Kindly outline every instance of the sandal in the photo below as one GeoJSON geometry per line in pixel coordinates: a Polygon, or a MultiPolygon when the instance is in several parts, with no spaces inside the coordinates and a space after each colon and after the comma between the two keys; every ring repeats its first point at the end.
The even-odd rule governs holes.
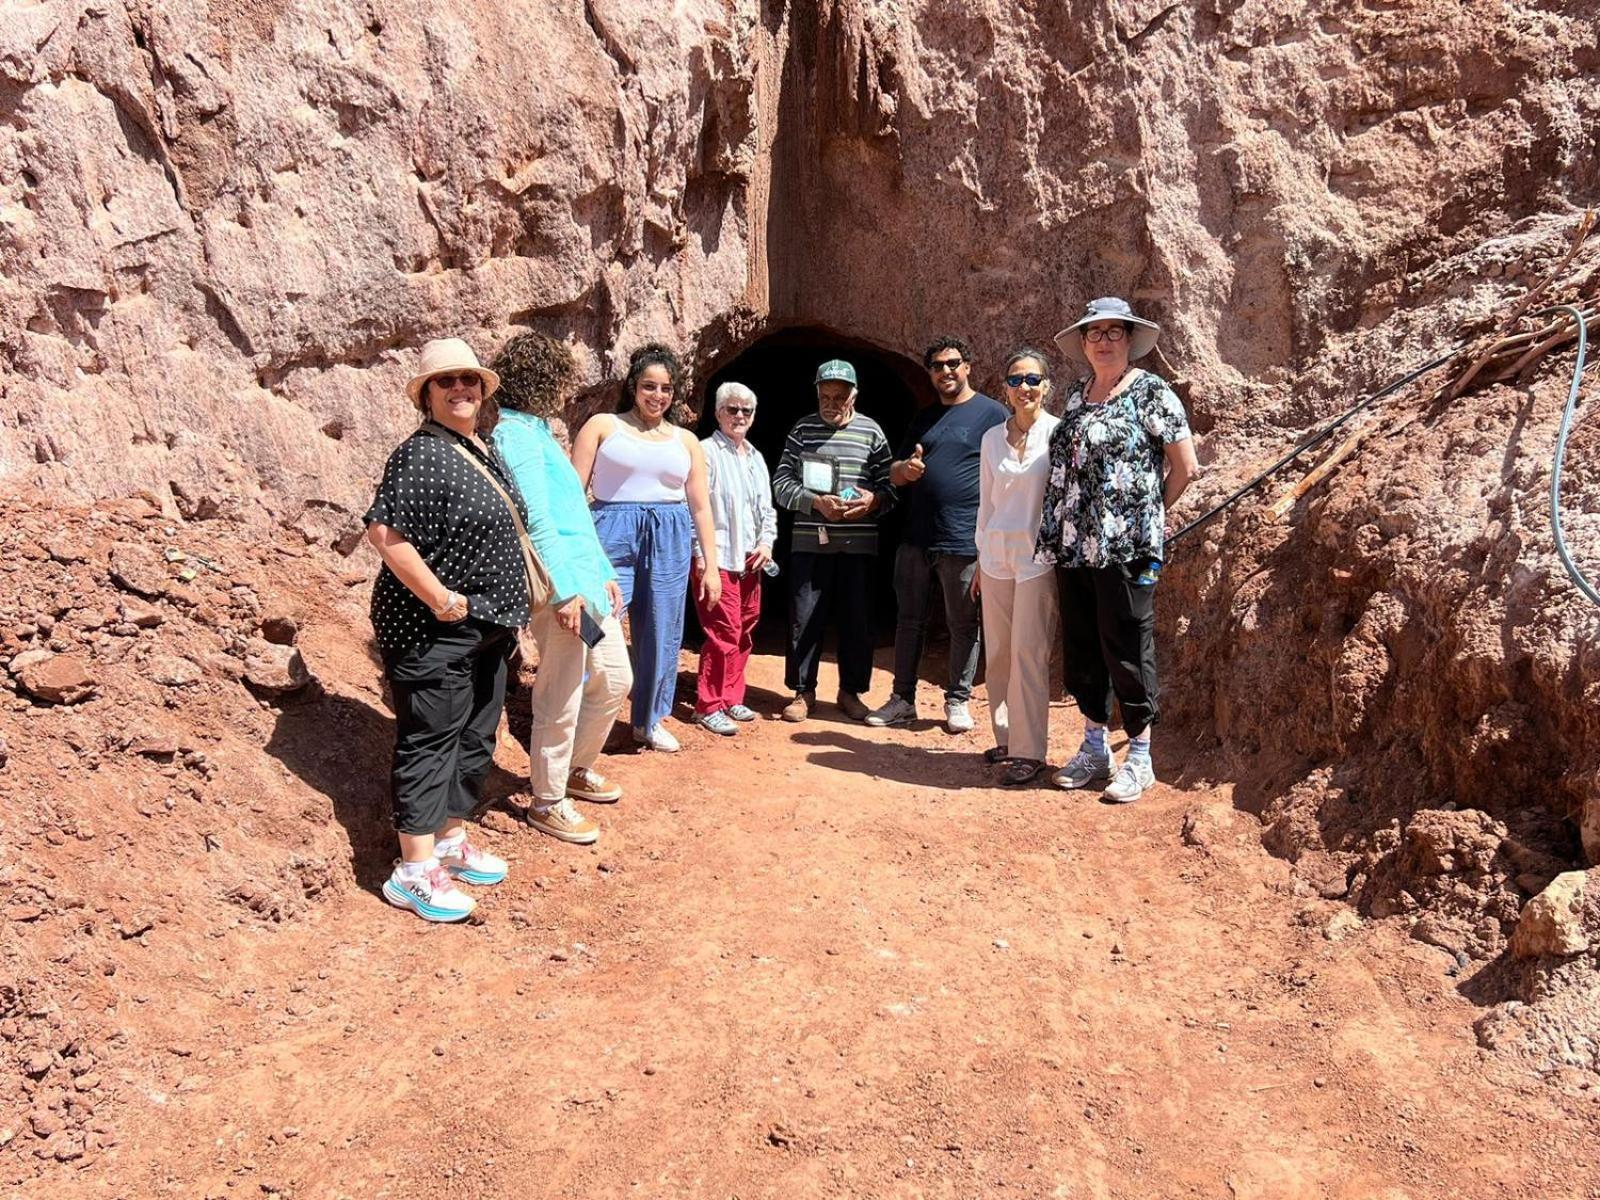
{"type": "Polygon", "coordinates": [[[983,754],[984,761],[991,765],[995,765],[1010,760],[1007,746],[997,745],[986,750],[983,754]]]}
{"type": "Polygon", "coordinates": [[[1021,786],[1032,782],[1044,769],[1044,764],[1039,760],[1017,759],[1012,761],[1003,774],[1001,780],[1002,786],[1021,786]]]}

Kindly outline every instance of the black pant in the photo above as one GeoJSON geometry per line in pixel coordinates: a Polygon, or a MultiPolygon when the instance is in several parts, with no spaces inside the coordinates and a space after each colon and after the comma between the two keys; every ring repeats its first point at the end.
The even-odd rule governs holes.
{"type": "Polygon", "coordinates": [[[1154,641],[1154,584],[1136,584],[1145,562],[1095,568],[1062,568],[1057,571],[1063,650],[1065,688],[1085,717],[1103,725],[1109,722],[1113,692],[1120,708],[1123,726],[1131,738],[1158,722],[1158,688],[1154,641]]]}
{"type": "Polygon", "coordinates": [[[491,764],[505,693],[508,657],[515,642],[513,630],[471,618],[444,627],[438,637],[386,663],[396,713],[397,729],[392,775],[392,794],[395,824],[402,835],[434,834],[449,818],[470,816],[477,806],[480,785],[491,764]]]}
{"type": "Polygon", "coordinates": [[[793,552],[789,561],[791,626],[786,668],[786,686],[796,693],[816,690],[822,644],[827,623],[831,617],[838,627],[839,690],[860,695],[870,688],[873,650],[872,617],[870,595],[875,556],[861,554],[793,552]]]}

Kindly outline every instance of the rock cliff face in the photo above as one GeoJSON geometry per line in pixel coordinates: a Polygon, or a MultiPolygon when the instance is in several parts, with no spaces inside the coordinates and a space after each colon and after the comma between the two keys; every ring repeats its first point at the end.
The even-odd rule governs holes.
{"type": "MultiPolygon", "coordinates": [[[[812,321],[893,349],[915,348],[935,325],[962,328],[993,357],[1009,341],[1045,338],[1091,294],[1122,291],[1168,323],[1164,349],[1202,424],[1299,425],[1326,407],[1316,390],[1282,386],[1307,364],[1407,307],[1407,273],[1595,190],[1595,20],[1583,4],[1092,4],[695,0],[670,7],[601,0],[437,6],[403,0],[285,3],[269,0],[9,0],[0,30],[0,266],[4,267],[0,476],[92,496],[146,487],[193,510],[230,506],[287,516],[307,498],[354,506],[408,415],[393,399],[420,339],[463,332],[488,353],[519,327],[536,326],[572,339],[592,388],[641,340],[668,338],[710,369],[767,328],[812,321]]],[[[1388,330],[1342,371],[1356,385],[1401,356],[1388,330]]]]}
{"type": "MultiPolygon", "coordinates": [[[[570,339],[592,404],[634,346],[659,337],[685,349],[702,379],[770,330],[805,323],[901,352],[948,327],[970,336],[990,368],[1008,343],[1047,340],[1091,296],[1119,292],[1165,324],[1161,363],[1187,401],[1212,473],[1196,500],[1213,499],[1305,429],[1463,334],[1485,331],[1565,249],[1577,208],[1600,199],[1600,18],[1587,0],[1371,3],[953,0],[551,0],[432,5],[410,0],[0,0],[0,480],[95,498],[144,489],[185,516],[280,520],[338,537],[411,417],[398,394],[422,339],[461,333],[486,354],[529,326],[570,339]]],[[[1219,762],[1271,824],[1269,843],[1379,914],[1433,906],[1456,924],[1428,937],[1455,952],[1496,953],[1521,894],[1577,854],[1576,824],[1600,793],[1596,624],[1556,568],[1541,503],[1564,378],[1553,358],[1539,374],[1439,404],[1435,377],[1381,409],[1379,431],[1316,493],[1276,525],[1243,508],[1173,555],[1163,616],[1172,720],[1219,739],[1219,762]],[[1444,802],[1487,810],[1465,822],[1471,868],[1416,871],[1414,814],[1444,802]]],[[[1576,443],[1569,486],[1574,544],[1594,564],[1600,491],[1592,434],[1576,443]]],[[[1595,258],[1579,256],[1550,295],[1595,295],[1595,258]]]]}

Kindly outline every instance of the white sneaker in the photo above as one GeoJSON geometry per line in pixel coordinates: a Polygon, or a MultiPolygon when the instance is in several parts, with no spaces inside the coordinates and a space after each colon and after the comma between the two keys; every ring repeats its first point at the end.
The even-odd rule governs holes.
{"type": "Polygon", "coordinates": [[[975,724],[966,701],[951,700],[946,702],[945,709],[945,726],[947,731],[952,734],[960,734],[974,730],[975,724]]]}
{"type": "Polygon", "coordinates": [[[634,739],[637,744],[646,749],[669,753],[676,753],[681,749],[681,745],[673,735],[658,724],[658,725],[646,731],[634,729],[634,739]]]}
{"type": "Polygon", "coordinates": [[[1092,783],[1111,780],[1115,764],[1109,749],[1097,751],[1085,742],[1063,768],[1054,775],[1052,781],[1058,787],[1069,790],[1085,788],[1092,783]]]}
{"type": "Polygon", "coordinates": [[[1143,792],[1155,783],[1152,766],[1147,761],[1137,761],[1130,758],[1125,761],[1101,797],[1108,802],[1120,804],[1132,803],[1139,799],[1143,792]]]}
{"type": "Polygon", "coordinates": [[[473,912],[477,902],[458,889],[443,866],[436,863],[420,875],[411,878],[403,872],[399,862],[381,888],[383,896],[393,906],[410,909],[426,920],[437,922],[453,922],[463,920],[473,912]]]}
{"type": "Polygon", "coordinates": [[[879,727],[902,726],[910,723],[918,717],[914,703],[898,695],[892,695],[886,703],[866,716],[865,723],[870,726],[879,727]]]}

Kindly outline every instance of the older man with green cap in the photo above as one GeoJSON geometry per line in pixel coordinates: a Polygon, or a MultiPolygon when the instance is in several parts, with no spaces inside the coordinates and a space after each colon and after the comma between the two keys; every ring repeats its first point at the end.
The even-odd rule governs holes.
{"type": "Polygon", "coordinates": [[[772,485],[777,503],[795,512],[789,568],[791,620],[785,680],[794,697],[782,713],[785,721],[803,722],[814,708],[822,641],[830,617],[838,627],[839,707],[851,719],[864,720],[869,710],[860,697],[869,689],[872,664],[871,582],[878,549],[877,517],[894,502],[889,476],[892,453],[885,434],[877,422],[856,412],[857,374],[851,363],[836,359],[821,364],[815,378],[819,412],[800,419],[790,432],[772,485]]]}

